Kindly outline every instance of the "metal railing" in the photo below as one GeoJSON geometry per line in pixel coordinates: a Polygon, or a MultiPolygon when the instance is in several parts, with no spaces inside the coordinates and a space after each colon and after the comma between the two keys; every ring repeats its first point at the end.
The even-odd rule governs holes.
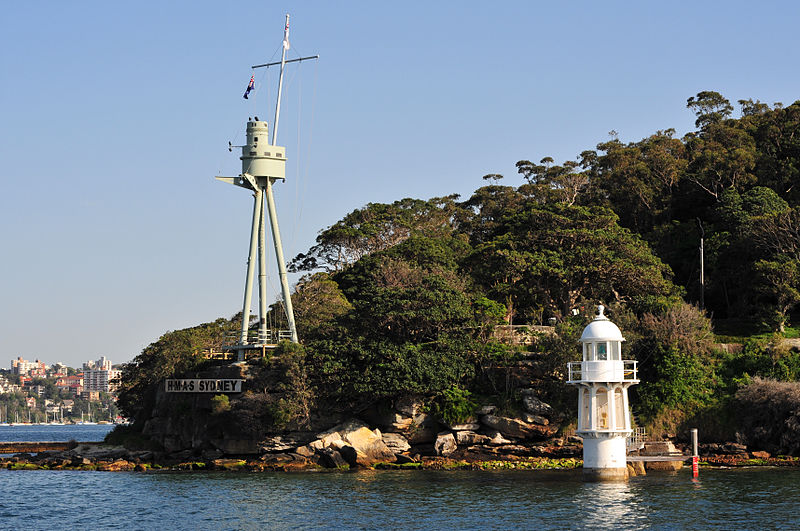
{"type": "Polygon", "coordinates": [[[626,440],[626,446],[628,451],[642,449],[646,440],[646,432],[645,428],[641,427],[635,427],[626,440]]]}
{"type": "MultiPolygon", "coordinates": [[[[287,329],[267,329],[265,338],[260,338],[258,329],[248,330],[247,339],[247,345],[274,347],[282,340],[291,340],[291,331],[287,329]]],[[[226,334],[223,340],[222,348],[237,346],[241,344],[241,336],[240,332],[231,332],[226,334]]]]}
{"type": "Polygon", "coordinates": [[[568,362],[568,382],[601,381],[626,382],[638,382],[638,374],[637,361],[633,360],[617,360],[616,362],[612,361],[590,361],[568,362]]]}

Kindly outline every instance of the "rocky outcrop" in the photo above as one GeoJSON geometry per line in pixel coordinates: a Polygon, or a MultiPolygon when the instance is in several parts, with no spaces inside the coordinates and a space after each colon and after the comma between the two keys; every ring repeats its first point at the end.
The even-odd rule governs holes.
{"type": "MultiPolygon", "coordinates": [[[[361,466],[368,467],[378,462],[389,461],[394,461],[394,454],[384,442],[381,433],[378,429],[372,430],[364,423],[355,419],[336,426],[318,435],[318,439],[311,442],[308,446],[321,452],[326,449],[333,449],[339,453],[343,459],[352,466],[361,466]]],[[[326,451],[326,455],[330,453],[326,451]]]]}
{"type": "Polygon", "coordinates": [[[523,439],[536,439],[540,440],[545,439],[554,435],[556,430],[551,427],[525,422],[519,419],[490,415],[486,415],[481,418],[481,422],[488,427],[498,431],[507,436],[523,439]]]}
{"type": "Polygon", "coordinates": [[[444,456],[448,456],[455,452],[458,446],[452,432],[443,432],[438,434],[433,446],[437,455],[444,456]]]}

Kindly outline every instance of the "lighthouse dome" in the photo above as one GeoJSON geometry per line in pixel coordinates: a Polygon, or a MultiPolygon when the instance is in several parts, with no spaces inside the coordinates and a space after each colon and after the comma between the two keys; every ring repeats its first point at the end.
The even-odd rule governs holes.
{"type": "Polygon", "coordinates": [[[619,328],[604,315],[604,306],[598,305],[598,315],[584,329],[580,339],[581,342],[608,341],[625,341],[619,328]]]}

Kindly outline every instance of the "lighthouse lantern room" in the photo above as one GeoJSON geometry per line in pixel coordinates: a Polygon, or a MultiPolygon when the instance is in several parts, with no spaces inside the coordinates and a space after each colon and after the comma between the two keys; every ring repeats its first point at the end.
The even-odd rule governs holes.
{"type": "Polygon", "coordinates": [[[622,359],[622,343],[624,339],[619,328],[604,315],[604,307],[600,305],[595,318],[584,330],[580,339],[583,355],[582,361],[568,363],[568,384],[576,386],[579,392],[578,403],[578,425],[576,433],[583,438],[584,478],[596,480],[627,479],[626,439],[632,432],[627,388],[638,382],[636,361],[622,359]]]}

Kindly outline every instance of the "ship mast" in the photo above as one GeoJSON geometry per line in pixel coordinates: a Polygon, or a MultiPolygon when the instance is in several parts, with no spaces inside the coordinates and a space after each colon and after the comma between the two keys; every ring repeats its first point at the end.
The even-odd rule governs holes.
{"type": "Polygon", "coordinates": [[[277,135],[285,64],[312,59],[318,59],[318,55],[287,60],[286,52],[289,48],[289,14],[285,22],[281,61],[251,66],[252,69],[280,65],[280,71],[271,145],[269,142],[267,123],[259,121],[257,117],[247,124],[247,141],[242,147],[242,173],[237,177],[217,177],[217,179],[252,190],[254,201],[241,330],[238,344],[231,348],[238,353],[238,360],[243,361],[245,350],[273,348],[282,337],[281,331],[271,335],[267,328],[266,253],[265,203],[274,245],[281,286],[282,296],[289,329],[288,334],[292,342],[299,343],[294,316],[273,191],[273,183],[278,180],[285,180],[285,148],[277,145],[277,135]],[[256,256],[259,263],[259,327],[257,340],[251,341],[248,335],[256,256]]]}

